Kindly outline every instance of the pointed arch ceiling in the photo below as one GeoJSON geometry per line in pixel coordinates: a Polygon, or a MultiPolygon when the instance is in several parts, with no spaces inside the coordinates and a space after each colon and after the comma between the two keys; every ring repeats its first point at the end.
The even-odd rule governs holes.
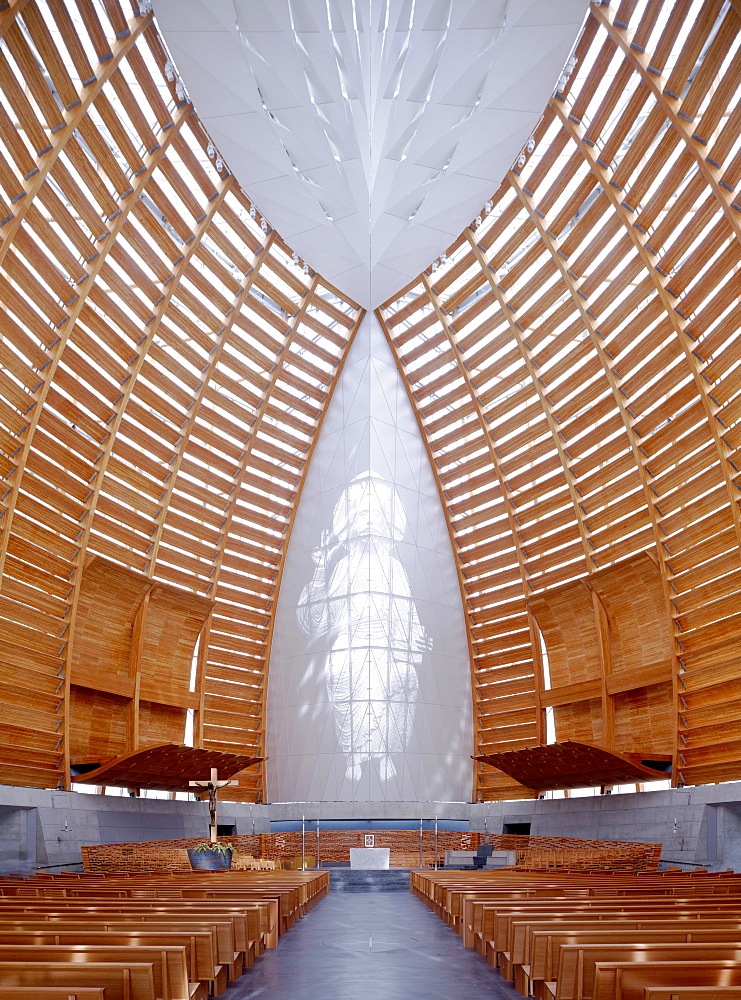
{"type": "MultiPolygon", "coordinates": [[[[217,155],[169,62],[150,13],[122,0],[0,0],[0,295],[5,311],[0,342],[1,701],[0,781],[46,787],[66,784],[71,760],[173,740],[192,711],[196,746],[263,755],[265,668],[287,537],[317,433],[362,310],[319,275],[292,265],[292,250],[264,221],[217,155]]],[[[455,544],[474,657],[477,753],[543,743],[546,711],[553,707],[560,738],[622,740],[642,718],[655,752],[677,748],[675,781],[721,781],[741,774],[739,357],[740,16],[737,0],[624,0],[592,5],[576,47],[577,68],[548,102],[523,166],[508,172],[481,218],[448,247],[448,264],[424,272],[379,310],[424,434],[455,544]]],[[[480,772],[475,792],[486,799],[533,794],[495,771],[480,772]]],[[[263,789],[259,773],[230,794],[255,799],[263,789]]]]}

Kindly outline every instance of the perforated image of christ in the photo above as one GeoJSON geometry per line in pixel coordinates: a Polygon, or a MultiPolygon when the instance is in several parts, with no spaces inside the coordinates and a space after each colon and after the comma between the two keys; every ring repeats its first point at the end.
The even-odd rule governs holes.
{"type": "Polygon", "coordinates": [[[368,470],[355,478],[340,495],[333,513],[331,532],[324,530],[321,543],[312,554],[315,565],[312,579],[302,590],[297,609],[297,622],[308,637],[331,636],[331,644],[325,664],[325,678],[334,713],[337,737],[346,762],[346,778],[360,781],[364,763],[376,759],[381,780],[387,781],[397,773],[391,755],[405,751],[412,732],[418,687],[417,669],[431,644],[419,619],[406,572],[398,558],[395,544],[404,537],[407,521],[402,501],[393,486],[368,470]]]}

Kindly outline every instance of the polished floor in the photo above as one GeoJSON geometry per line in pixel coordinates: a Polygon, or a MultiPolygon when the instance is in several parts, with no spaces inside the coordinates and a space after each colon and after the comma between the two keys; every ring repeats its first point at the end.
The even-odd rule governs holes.
{"type": "Polygon", "coordinates": [[[324,1000],[456,1000],[461,997],[493,997],[499,1000],[523,1000],[475,951],[462,948],[460,937],[429,911],[425,905],[409,892],[334,892],[328,894],[280,940],[279,948],[265,952],[219,1000],[245,1000],[259,997],[272,1000],[301,1000],[315,997],[324,1000]]]}

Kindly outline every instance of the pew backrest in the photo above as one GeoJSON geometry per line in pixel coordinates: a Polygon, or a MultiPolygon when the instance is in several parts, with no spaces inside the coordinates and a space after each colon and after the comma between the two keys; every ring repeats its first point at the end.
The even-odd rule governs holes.
{"type": "Polygon", "coordinates": [[[0,963],[11,961],[24,961],[30,965],[47,961],[76,963],[81,966],[89,962],[95,963],[105,962],[118,963],[124,966],[130,963],[146,963],[152,967],[156,995],[163,1000],[189,1000],[189,983],[185,947],[163,945],[151,947],[143,945],[130,946],[73,944],[57,945],[0,945],[0,963]]]}
{"type": "Polygon", "coordinates": [[[7,962],[3,960],[0,964],[0,988],[65,986],[72,992],[84,986],[91,986],[104,989],[106,1000],[157,1000],[152,965],[144,963],[128,963],[124,965],[109,962],[103,963],[35,962],[31,965],[23,961],[7,962]]]}
{"type": "Polygon", "coordinates": [[[741,987],[741,964],[732,960],[718,961],[693,960],[688,962],[666,961],[639,963],[598,963],[594,979],[594,1000],[613,1000],[618,995],[624,1000],[644,1000],[646,989],[656,987],[667,987],[673,992],[685,984],[692,987],[729,986],[741,987]]]}
{"type": "Polygon", "coordinates": [[[686,986],[644,987],[644,1000],[741,1000],[741,985],[737,986],[686,986]]]}
{"type": "Polygon", "coordinates": [[[595,971],[597,963],[633,963],[670,962],[680,963],[696,960],[718,961],[727,960],[741,963],[741,945],[732,942],[691,944],[682,943],[633,945],[587,944],[562,945],[559,950],[556,995],[557,1000],[586,1000],[594,995],[595,971]]]}
{"type": "Polygon", "coordinates": [[[103,988],[85,987],[72,989],[68,987],[15,987],[8,989],[0,986],[0,1000],[105,1000],[105,992],[103,988]]]}

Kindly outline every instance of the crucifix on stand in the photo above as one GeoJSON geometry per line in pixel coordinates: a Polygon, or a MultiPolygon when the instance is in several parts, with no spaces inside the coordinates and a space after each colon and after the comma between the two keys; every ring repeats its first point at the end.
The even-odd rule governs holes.
{"type": "Polygon", "coordinates": [[[215,843],[218,838],[217,807],[217,800],[218,790],[223,787],[232,783],[228,780],[218,780],[217,768],[210,768],[210,781],[189,781],[191,787],[197,786],[208,791],[209,801],[210,825],[210,842],[215,843]]]}

